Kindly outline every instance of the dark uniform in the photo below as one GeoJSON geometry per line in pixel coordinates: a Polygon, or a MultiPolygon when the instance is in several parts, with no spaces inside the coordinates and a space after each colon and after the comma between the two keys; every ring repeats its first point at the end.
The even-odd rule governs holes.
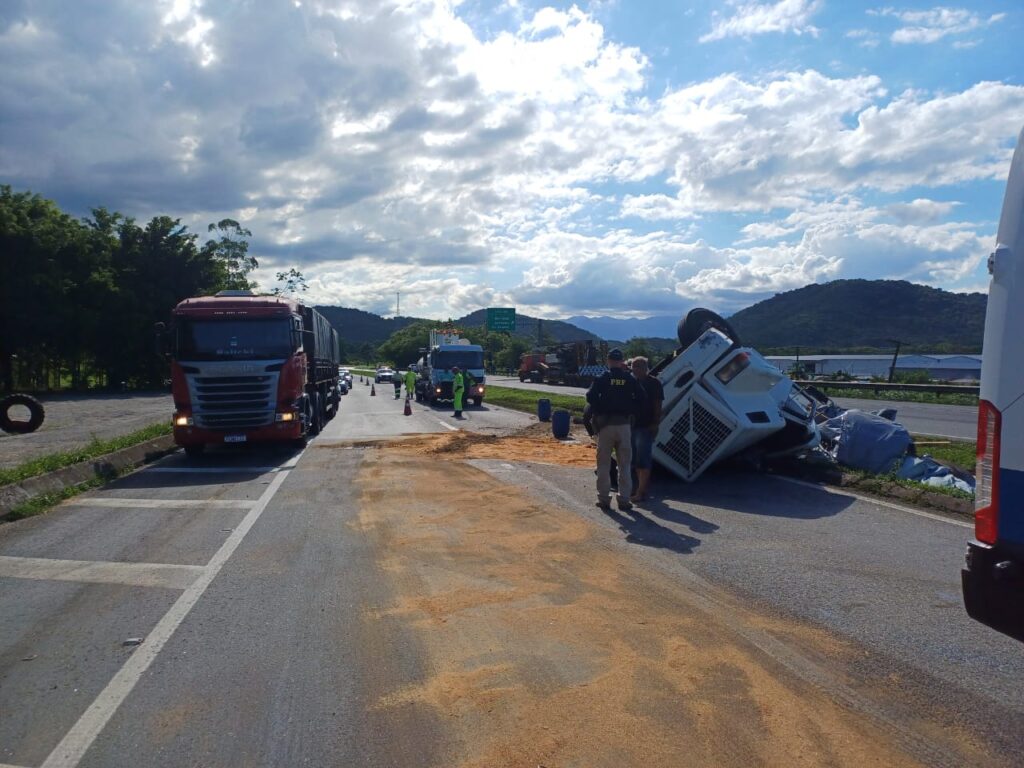
{"type": "MultiPolygon", "coordinates": [[[[630,497],[632,488],[630,472],[632,454],[631,447],[631,423],[643,406],[645,398],[644,392],[630,372],[624,368],[616,367],[606,372],[593,383],[586,396],[593,413],[593,423],[597,436],[597,485],[598,505],[604,507],[610,506],[611,484],[609,474],[613,451],[619,468],[618,501],[620,509],[631,509],[630,497]]],[[[609,360],[622,360],[622,352],[614,348],[609,354],[609,360]]]]}

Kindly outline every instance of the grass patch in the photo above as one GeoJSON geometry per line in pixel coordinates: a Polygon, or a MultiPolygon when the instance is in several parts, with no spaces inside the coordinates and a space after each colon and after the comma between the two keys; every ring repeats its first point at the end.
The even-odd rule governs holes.
{"type": "Polygon", "coordinates": [[[978,395],[955,393],[934,393],[894,390],[881,392],[871,389],[862,389],[830,388],[826,385],[814,384],[818,389],[834,399],[852,398],[874,400],[904,402],[912,402],[951,405],[978,406],[978,395]]]}
{"type": "Polygon", "coordinates": [[[491,385],[487,385],[485,402],[504,407],[529,413],[536,414],[538,400],[545,397],[551,401],[552,409],[562,409],[569,410],[573,416],[582,418],[583,410],[586,404],[585,397],[576,395],[565,395],[511,388],[491,385]]]}
{"type": "Polygon", "coordinates": [[[172,426],[168,420],[120,437],[93,441],[79,449],[63,452],[59,452],[33,459],[8,469],[0,469],[0,486],[8,485],[85,461],[162,436],[171,434],[172,426]]]}
{"type": "Polygon", "coordinates": [[[938,438],[926,436],[914,436],[915,444],[922,443],[926,444],[917,446],[916,451],[919,456],[927,454],[939,462],[952,465],[971,472],[975,470],[976,458],[976,443],[971,441],[950,441],[946,442],[938,438]]]}

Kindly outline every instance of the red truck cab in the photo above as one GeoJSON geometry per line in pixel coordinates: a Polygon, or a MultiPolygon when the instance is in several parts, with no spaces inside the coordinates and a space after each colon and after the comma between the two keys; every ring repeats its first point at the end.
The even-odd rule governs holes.
{"type": "Polygon", "coordinates": [[[172,392],[174,403],[174,439],[190,456],[199,454],[210,444],[286,441],[300,442],[320,429],[337,411],[340,401],[338,382],[338,334],[320,313],[293,300],[272,296],[257,296],[248,291],[225,291],[213,296],[186,299],[173,308],[171,327],[161,331],[163,347],[170,359],[172,392]]]}

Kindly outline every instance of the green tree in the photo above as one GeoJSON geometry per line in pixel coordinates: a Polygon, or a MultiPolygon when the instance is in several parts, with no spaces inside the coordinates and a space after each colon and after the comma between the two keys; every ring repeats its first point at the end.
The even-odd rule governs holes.
{"type": "Polygon", "coordinates": [[[220,236],[215,239],[207,240],[203,247],[203,254],[222,266],[224,274],[220,281],[224,288],[240,290],[255,288],[256,284],[248,280],[248,276],[258,265],[257,260],[248,253],[249,244],[248,239],[252,237],[251,231],[242,227],[233,219],[225,218],[218,222],[209,224],[207,230],[211,233],[215,232],[220,236]]]}
{"type": "Polygon", "coordinates": [[[419,350],[428,346],[430,330],[438,326],[436,322],[427,320],[421,320],[413,323],[395,332],[384,342],[380,345],[377,351],[378,357],[382,360],[388,361],[398,366],[403,367],[419,359],[421,355],[419,350]]]}
{"type": "Polygon", "coordinates": [[[286,271],[277,271],[276,278],[279,284],[271,290],[271,295],[293,297],[308,290],[308,286],[302,272],[293,267],[286,271]]]}
{"type": "Polygon", "coordinates": [[[637,337],[633,337],[626,342],[624,352],[627,358],[642,356],[650,359],[653,355],[653,351],[650,345],[645,339],[637,337]]]}

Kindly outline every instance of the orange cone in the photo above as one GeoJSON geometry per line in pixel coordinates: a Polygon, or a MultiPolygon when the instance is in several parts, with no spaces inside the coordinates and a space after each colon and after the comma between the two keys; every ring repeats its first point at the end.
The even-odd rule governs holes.
{"type": "Polygon", "coordinates": [[[404,415],[409,417],[412,413],[411,404],[410,400],[407,396],[405,400],[404,411],[404,415]]]}
{"type": "Polygon", "coordinates": [[[371,385],[371,391],[370,395],[373,396],[375,396],[375,385],[371,385]]]}

